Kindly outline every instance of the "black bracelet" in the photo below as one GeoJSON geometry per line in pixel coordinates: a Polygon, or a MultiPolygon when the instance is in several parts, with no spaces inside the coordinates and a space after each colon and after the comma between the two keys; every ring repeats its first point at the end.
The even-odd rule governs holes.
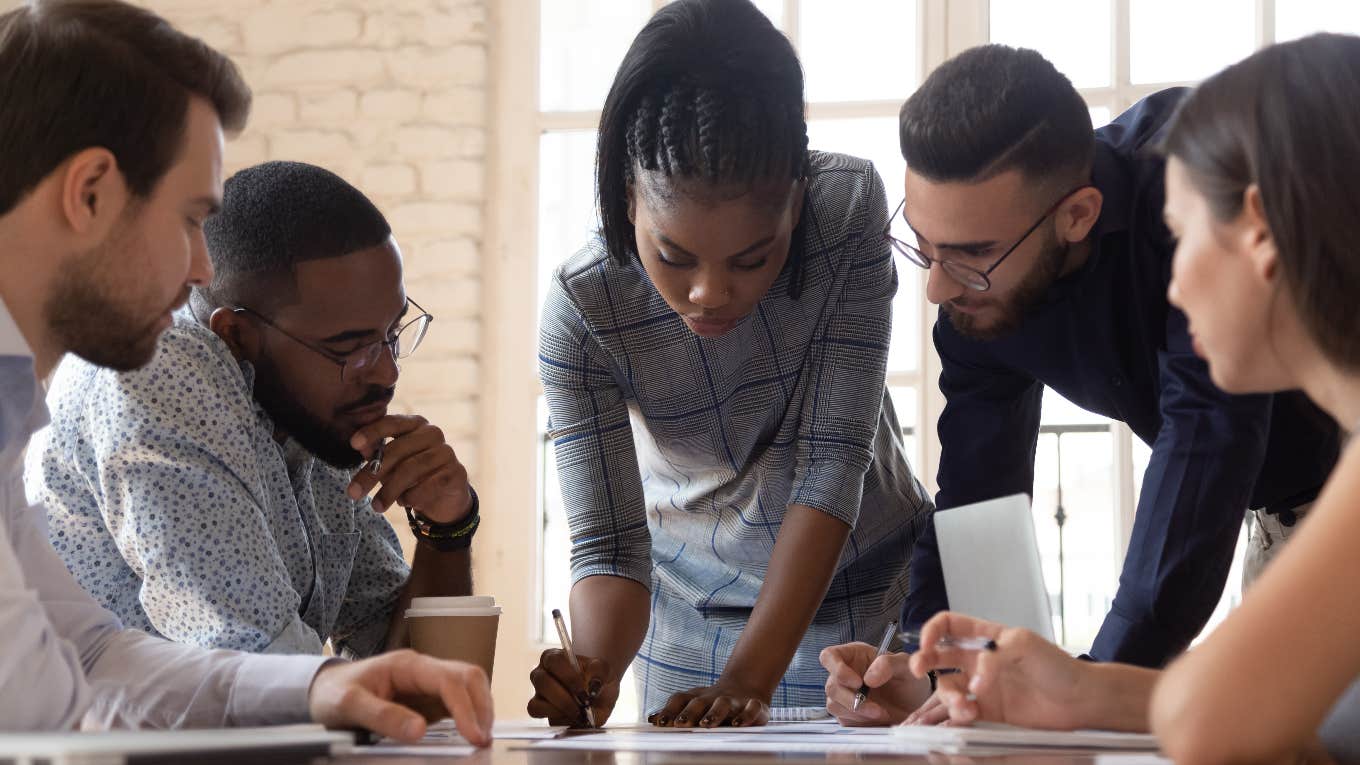
{"type": "Polygon", "coordinates": [[[418,540],[422,540],[441,552],[450,552],[469,548],[472,538],[480,524],[479,501],[476,491],[469,487],[471,498],[471,507],[467,516],[459,521],[448,523],[438,523],[431,521],[411,508],[406,509],[409,524],[413,534],[418,540]]]}

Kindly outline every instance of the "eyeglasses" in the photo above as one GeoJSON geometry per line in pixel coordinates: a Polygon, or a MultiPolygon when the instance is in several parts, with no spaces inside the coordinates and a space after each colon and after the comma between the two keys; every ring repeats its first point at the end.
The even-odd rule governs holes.
{"type": "Polygon", "coordinates": [[[966,287],[976,291],[988,291],[991,287],[990,275],[1051,215],[1071,196],[1077,192],[1090,186],[1090,184],[1082,184],[1065,193],[1056,201],[989,267],[985,271],[955,260],[932,257],[917,247],[893,236],[891,232],[891,224],[905,208],[905,198],[899,205],[894,212],[884,233],[885,237],[896,250],[914,264],[924,269],[929,269],[933,263],[938,263],[945,272],[953,279],[966,287]]]}
{"type": "Polygon", "coordinates": [[[406,322],[387,338],[369,343],[344,354],[339,354],[296,336],[280,327],[264,315],[246,306],[232,308],[234,313],[248,313],[275,330],[340,367],[341,381],[346,383],[358,380],[365,371],[373,367],[379,362],[384,348],[389,349],[395,361],[409,357],[419,347],[425,336],[433,317],[414,301],[407,298],[408,309],[414,307],[420,314],[406,322]]]}

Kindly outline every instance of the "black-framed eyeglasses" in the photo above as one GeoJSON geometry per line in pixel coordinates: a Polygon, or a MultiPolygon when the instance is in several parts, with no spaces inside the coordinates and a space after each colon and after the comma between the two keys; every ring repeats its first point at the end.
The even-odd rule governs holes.
{"type": "Polygon", "coordinates": [[[420,314],[408,320],[387,338],[369,343],[344,354],[336,353],[297,336],[281,328],[266,316],[246,306],[232,308],[235,313],[248,313],[285,336],[340,367],[341,381],[347,383],[358,379],[366,371],[379,363],[384,348],[389,349],[395,361],[409,357],[423,341],[433,317],[414,301],[407,298],[408,309],[415,308],[420,314]]]}
{"type": "Polygon", "coordinates": [[[1071,196],[1077,192],[1090,186],[1090,184],[1083,184],[1069,190],[1050,206],[1000,257],[984,270],[979,269],[956,260],[932,257],[917,247],[893,236],[891,232],[891,225],[903,211],[905,206],[905,198],[898,206],[889,220],[888,228],[884,232],[885,237],[897,251],[918,267],[929,269],[933,263],[938,263],[950,277],[964,286],[976,291],[988,291],[991,286],[990,275],[1051,215],[1071,196]]]}

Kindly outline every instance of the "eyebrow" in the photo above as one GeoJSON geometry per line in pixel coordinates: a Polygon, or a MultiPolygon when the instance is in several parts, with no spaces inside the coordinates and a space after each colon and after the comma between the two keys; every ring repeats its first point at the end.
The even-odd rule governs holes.
{"type": "MultiPolygon", "coordinates": [[[[775,236],[771,235],[760,240],[732,255],[728,256],[728,259],[735,259],[751,253],[771,243],[775,240],[775,236]]],[[[654,229],[653,232],[657,239],[669,248],[675,249],[682,254],[697,258],[699,257],[673,241],[659,231],[654,229]]]]}
{"type": "MultiPolygon", "coordinates": [[[[975,254],[998,245],[998,240],[984,241],[959,242],[947,243],[935,243],[936,248],[963,252],[971,254],[975,254]]],[[[912,225],[906,215],[905,204],[901,214],[902,220],[917,238],[919,242],[929,243],[930,240],[920,234],[912,225]]]]}
{"type": "Polygon", "coordinates": [[[217,198],[213,196],[202,196],[193,200],[192,204],[202,206],[206,211],[208,216],[215,215],[221,211],[221,201],[217,198]]]}
{"type": "MultiPolygon", "coordinates": [[[[350,329],[322,339],[319,342],[328,344],[368,338],[379,333],[375,330],[371,329],[350,329]]],[[[409,299],[399,314],[392,323],[392,326],[399,324],[402,320],[409,313],[410,307],[409,299]]]]}

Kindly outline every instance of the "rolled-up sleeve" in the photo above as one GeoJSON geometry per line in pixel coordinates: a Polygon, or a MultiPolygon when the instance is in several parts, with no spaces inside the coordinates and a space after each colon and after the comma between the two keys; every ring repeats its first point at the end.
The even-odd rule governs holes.
{"type": "Polygon", "coordinates": [[[886,227],[886,203],[883,184],[871,166],[866,167],[871,182],[864,184],[867,194],[855,202],[860,224],[844,243],[847,253],[840,262],[844,280],[841,289],[833,294],[824,319],[808,352],[809,374],[798,435],[794,483],[789,503],[815,508],[853,527],[858,517],[866,471],[873,457],[873,442],[881,408],[891,325],[891,303],[898,284],[891,248],[882,234],[886,227]]]}
{"type": "Polygon", "coordinates": [[[559,478],[571,536],[573,582],[598,574],[626,578],[651,587],[651,541],[647,523],[642,485],[625,396],[605,351],[592,335],[560,274],[553,280],[545,305],[540,335],[539,366],[549,413],[549,432],[553,442],[559,478]]]}

